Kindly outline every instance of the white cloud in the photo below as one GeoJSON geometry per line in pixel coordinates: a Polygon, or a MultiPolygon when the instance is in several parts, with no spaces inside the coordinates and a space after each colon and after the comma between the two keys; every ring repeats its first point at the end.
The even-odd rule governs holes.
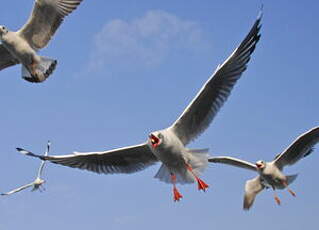
{"type": "Polygon", "coordinates": [[[198,50],[203,42],[201,29],[197,23],[181,19],[173,14],[158,10],[148,11],[144,16],[129,21],[125,21],[120,19],[113,20],[105,24],[100,32],[97,33],[94,38],[94,45],[90,63],[90,70],[114,68],[128,68],[151,67],[159,65],[166,57],[179,49],[190,51],[194,51],[198,50]]]}

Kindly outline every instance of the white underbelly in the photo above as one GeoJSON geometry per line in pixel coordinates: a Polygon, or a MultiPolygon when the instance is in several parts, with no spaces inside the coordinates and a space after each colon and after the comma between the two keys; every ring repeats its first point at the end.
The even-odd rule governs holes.
{"type": "Polygon", "coordinates": [[[184,168],[186,163],[184,157],[183,152],[181,151],[177,152],[171,151],[156,151],[156,153],[154,153],[162,163],[166,165],[167,167],[171,169],[175,168],[175,169],[183,167],[184,168]]]}

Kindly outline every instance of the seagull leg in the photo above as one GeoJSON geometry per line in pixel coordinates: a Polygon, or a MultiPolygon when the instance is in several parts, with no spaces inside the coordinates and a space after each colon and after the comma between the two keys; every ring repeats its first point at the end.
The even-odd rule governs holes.
{"type": "Polygon", "coordinates": [[[281,205],[281,200],[280,200],[274,187],[273,186],[274,194],[274,198],[275,200],[278,205],[281,205]]]}
{"type": "Polygon", "coordinates": [[[37,65],[36,61],[32,58],[32,61],[30,66],[31,68],[31,73],[32,77],[36,77],[37,76],[36,71],[36,65],[37,65]]]}
{"type": "Polygon", "coordinates": [[[288,185],[287,181],[283,181],[283,185],[287,188],[288,192],[293,196],[296,197],[296,193],[291,190],[288,186],[288,185]]]}
{"type": "Polygon", "coordinates": [[[209,186],[202,180],[197,176],[195,174],[193,171],[192,167],[190,166],[192,165],[186,164],[187,170],[190,171],[197,181],[198,185],[198,190],[201,190],[206,191],[206,190],[209,186]]]}
{"type": "Polygon", "coordinates": [[[172,173],[171,174],[171,180],[173,184],[173,192],[174,202],[179,201],[180,201],[181,197],[182,199],[183,197],[179,192],[176,186],[176,175],[172,173]]]}

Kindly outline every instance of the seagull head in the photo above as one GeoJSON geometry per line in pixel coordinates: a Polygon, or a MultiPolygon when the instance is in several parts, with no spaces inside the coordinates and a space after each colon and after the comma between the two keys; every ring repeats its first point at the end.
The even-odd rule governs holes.
{"type": "Polygon", "coordinates": [[[261,160],[260,160],[255,163],[255,164],[258,170],[263,170],[265,167],[265,162],[261,160]]]}
{"type": "Polygon", "coordinates": [[[37,179],[36,177],[36,181],[35,179],[34,184],[39,186],[45,183],[46,181],[45,180],[38,177],[37,179]]]}
{"type": "Polygon", "coordinates": [[[8,31],[6,27],[2,25],[0,25],[0,36],[1,38],[4,34],[8,33],[8,31]]]}
{"type": "Polygon", "coordinates": [[[160,144],[161,146],[162,141],[162,137],[161,133],[157,132],[155,132],[150,134],[149,135],[149,142],[154,149],[158,147],[160,144]]]}

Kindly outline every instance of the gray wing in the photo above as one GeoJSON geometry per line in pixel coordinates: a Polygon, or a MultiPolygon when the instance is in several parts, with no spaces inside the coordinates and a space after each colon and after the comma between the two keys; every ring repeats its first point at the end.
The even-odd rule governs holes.
{"type": "Polygon", "coordinates": [[[249,210],[253,204],[256,196],[257,196],[258,193],[262,191],[265,187],[261,182],[260,176],[259,176],[247,181],[245,185],[245,192],[243,205],[243,209],[245,210],[249,210]]]}
{"type": "Polygon", "coordinates": [[[31,14],[26,24],[18,31],[21,36],[25,38],[32,47],[37,50],[45,47],[60,25],[63,21],[64,17],[71,13],[72,11],[76,9],[78,5],[83,1],[81,0],[36,0],[31,14]]]}
{"type": "Polygon", "coordinates": [[[197,95],[171,127],[175,133],[182,141],[185,146],[187,144],[203,132],[209,125],[230,94],[233,87],[242,74],[246,69],[251,56],[260,37],[259,33],[260,29],[261,14],[260,14],[247,36],[242,42],[228,58],[224,63],[218,66],[214,73],[201,89],[197,95]]]}
{"type": "Polygon", "coordinates": [[[21,153],[27,155],[39,158],[43,160],[47,160],[53,163],[59,164],[70,167],[77,168],[90,171],[97,173],[109,174],[118,173],[131,173],[139,171],[144,169],[148,167],[159,161],[156,157],[151,151],[146,142],[143,144],[101,152],[76,153],[68,155],[54,156],[43,156],[35,154],[23,149],[18,148],[17,150],[21,153]]]}
{"type": "Polygon", "coordinates": [[[14,65],[19,63],[19,61],[13,57],[5,47],[1,44],[0,45],[0,70],[1,70],[14,65]]]}
{"type": "Polygon", "coordinates": [[[10,195],[18,192],[30,187],[34,185],[33,181],[32,183],[28,184],[25,185],[11,191],[6,193],[1,193],[1,195],[10,195]]]}
{"type": "Polygon", "coordinates": [[[235,158],[231,157],[226,157],[220,156],[222,157],[213,157],[208,159],[209,162],[215,163],[219,163],[226,164],[238,167],[255,171],[257,171],[257,169],[255,165],[249,162],[235,158]]]}
{"type": "Polygon", "coordinates": [[[276,157],[274,161],[277,166],[277,167],[282,168],[287,165],[291,165],[295,163],[302,158],[309,155],[313,150],[315,145],[319,142],[319,126],[312,129],[301,135],[284,151],[276,157]]]}

